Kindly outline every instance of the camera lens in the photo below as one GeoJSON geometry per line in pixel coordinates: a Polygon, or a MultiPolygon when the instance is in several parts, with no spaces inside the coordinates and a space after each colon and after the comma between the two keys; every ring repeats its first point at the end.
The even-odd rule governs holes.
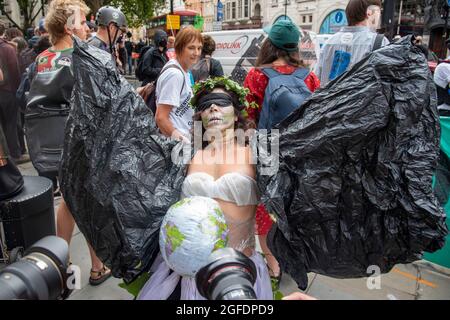
{"type": "Polygon", "coordinates": [[[257,276],[256,268],[253,262],[242,253],[231,248],[224,248],[213,252],[210,256],[207,264],[196,273],[196,283],[200,294],[210,300],[255,300],[256,296],[253,287],[257,276]]]}
{"type": "Polygon", "coordinates": [[[60,298],[65,298],[69,292],[66,286],[67,276],[68,250],[68,246],[65,240],[54,236],[49,236],[42,239],[28,249],[26,254],[20,261],[8,266],[0,272],[0,300],[24,299],[35,300],[52,300],[60,298]]]}

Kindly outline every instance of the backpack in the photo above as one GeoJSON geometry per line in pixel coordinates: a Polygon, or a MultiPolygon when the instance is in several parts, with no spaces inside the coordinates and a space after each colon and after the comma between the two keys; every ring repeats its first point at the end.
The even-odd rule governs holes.
{"type": "Polygon", "coordinates": [[[28,67],[31,63],[35,62],[36,59],[38,55],[33,48],[28,48],[21,52],[19,59],[19,68],[21,72],[24,72],[27,66],[28,67]]]}
{"type": "Polygon", "coordinates": [[[302,68],[297,68],[293,74],[282,74],[271,68],[263,68],[262,71],[269,79],[269,81],[265,91],[265,95],[258,125],[258,129],[271,129],[287,117],[292,112],[300,107],[306,99],[311,96],[311,92],[304,81],[310,72],[308,69],[302,68]]]}
{"type": "Polygon", "coordinates": [[[136,78],[140,81],[143,81],[144,79],[142,72],[144,57],[144,56],[147,52],[148,51],[154,47],[151,46],[144,46],[141,50],[139,56],[136,69],[135,70],[135,74],[136,78]]]}
{"type": "Polygon", "coordinates": [[[205,80],[210,76],[211,66],[211,60],[208,56],[204,58],[199,60],[195,65],[191,67],[191,71],[194,78],[195,83],[199,82],[200,81],[205,80]]]}
{"type": "MultiPolygon", "coordinates": [[[[178,66],[174,64],[170,64],[170,65],[164,67],[161,71],[156,80],[149,83],[140,91],[140,94],[146,103],[153,113],[153,115],[155,115],[157,106],[156,105],[156,90],[157,82],[160,76],[167,70],[171,68],[175,68],[183,72],[184,77],[184,73],[182,69],[178,66]]],[[[183,84],[181,89],[180,94],[184,91],[185,81],[183,81],[183,84]]]]}
{"type": "Polygon", "coordinates": [[[70,110],[70,100],[73,87],[75,81],[68,66],[65,66],[52,72],[47,72],[37,73],[32,81],[30,90],[27,99],[27,103],[25,113],[25,133],[28,145],[30,158],[34,167],[39,174],[49,177],[57,177],[63,150],[65,134],[65,126],[70,110]]]}
{"type": "Polygon", "coordinates": [[[372,50],[372,52],[381,48],[384,38],[384,34],[377,34],[376,36],[372,50]]]}

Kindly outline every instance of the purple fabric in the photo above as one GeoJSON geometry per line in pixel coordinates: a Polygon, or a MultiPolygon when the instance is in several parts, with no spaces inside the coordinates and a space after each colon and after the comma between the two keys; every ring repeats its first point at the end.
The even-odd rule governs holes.
{"type": "MultiPolygon", "coordinates": [[[[175,289],[181,277],[181,300],[205,300],[196,289],[195,278],[186,277],[182,277],[174,272],[169,275],[170,269],[159,254],[149,272],[154,272],[151,277],[144,286],[137,298],[139,300],[166,300],[175,289]]],[[[254,287],[255,292],[258,300],[272,300],[273,296],[270,277],[264,259],[256,250],[250,258],[255,264],[257,271],[257,278],[254,287]]]]}

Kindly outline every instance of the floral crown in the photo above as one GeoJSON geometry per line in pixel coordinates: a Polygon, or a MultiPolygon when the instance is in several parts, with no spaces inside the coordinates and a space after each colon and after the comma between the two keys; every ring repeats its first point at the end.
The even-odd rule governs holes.
{"type": "Polygon", "coordinates": [[[236,82],[225,76],[221,77],[208,78],[205,80],[200,81],[193,86],[193,97],[190,101],[191,106],[195,108],[197,103],[198,94],[205,90],[213,91],[212,90],[217,87],[224,87],[228,91],[234,92],[238,96],[240,104],[244,107],[241,111],[242,117],[243,115],[246,119],[248,115],[246,110],[249,106],[254,108],[256,104],[253,102],[249,103],[246,98],[250,91],[248,88],[244,88],[236,82]]]}

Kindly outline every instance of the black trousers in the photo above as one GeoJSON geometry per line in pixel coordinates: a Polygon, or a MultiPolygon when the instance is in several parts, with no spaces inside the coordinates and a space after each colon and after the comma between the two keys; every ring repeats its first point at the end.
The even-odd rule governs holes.
{"type": "Polygon", "coordinates": [[[16,101],[15,95],[13,93],[6,91],[0,91],[0,122],[2,126],[4,132],[8,147],[9,151],[9,155],[14,158],[20,158],[21,154],[21,149],[19,145],[17,125],[18,117],[18,107],[16,101]]]}
{"type": "Polygon", "coordinates": [[[17,127],[18,137],[19,146],[21,151],[21,154],[26,154],[27,152],[26,144],[25,140],[24,127],[25,120],[24,119],[24,113],[19,110],[18,115],[17,127]]]}

